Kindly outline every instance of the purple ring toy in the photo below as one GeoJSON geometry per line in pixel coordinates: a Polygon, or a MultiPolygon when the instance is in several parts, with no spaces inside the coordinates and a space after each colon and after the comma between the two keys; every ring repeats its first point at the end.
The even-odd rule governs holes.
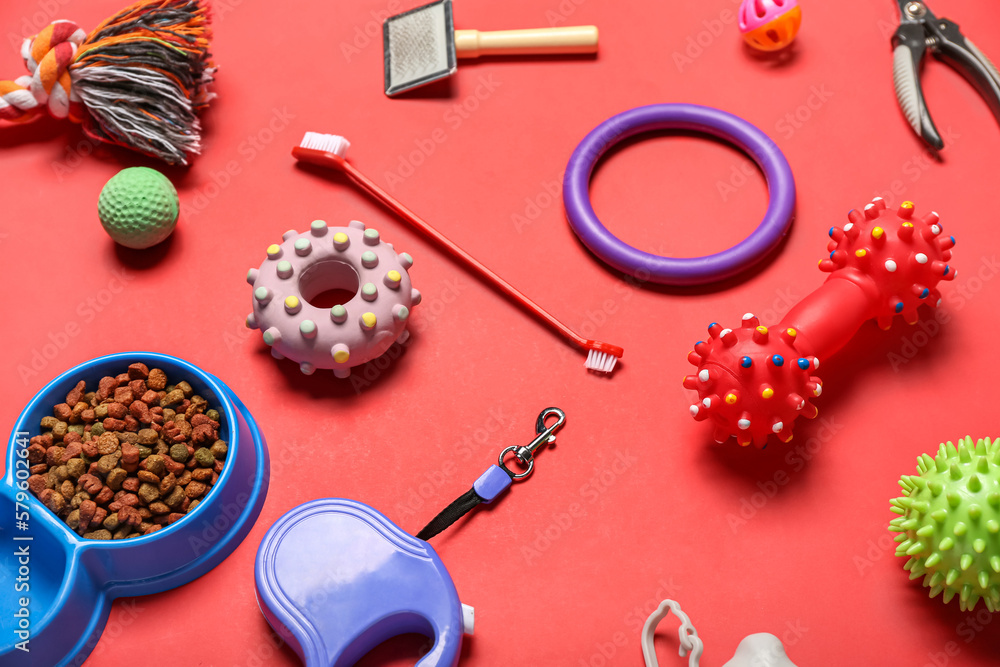
{"type": "Polygon", "coordinates": [[[739,273],[757,263],[779,244],[792,222],[796,199],[794,179],[787,161],[778,146],[758,128],[737,116],[710,107],[688,104],[655,104],[631,109],[610,118],[591,131],[577,147],[570,159],[564,179],[564,203],[569,221],[574,231],[588,249],[609,265],[631,275],[647,272],[649,281],[671,285],[699,285],[724,279],[739,273]],[[600,157],[616,144],[639,133],[664,129],[694,131],[709,134],[734,144],[754,159],[765,175],[769,191],[769,203],[765,216],[756,230],[736,246],[715,254],[692,258],[674,258],[655,255],[634,248],[613,235],[599,220],[590,202],[589,185],[593,170],[600,157]]]}

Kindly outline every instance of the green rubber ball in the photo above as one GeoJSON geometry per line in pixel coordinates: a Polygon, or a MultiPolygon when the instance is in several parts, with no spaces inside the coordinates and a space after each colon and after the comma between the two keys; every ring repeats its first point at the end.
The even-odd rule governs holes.
{"type": "Polygon", "coordinates": [[[982,439],[975,442],[967,436],[956,444],[949,442],[941,444],[935,457],[925,454],[918,457],[917,475],[903,475],[900,482],[904,494],[891,501],[891,510],[899,516],[890,523],[890,531],[897,533],[897,555],[909,558],[904,567],[912,579],[922,578],[931,598],[941,595],[946,603],[957,597],[962,610],[973,610],[981,599],[990,612],[1000,611],[1000,440],[982,439]]]}
{"type": "Polygon", "coordinates": [[[133,167],[124,169],[111,178],[105,185],[100,194],[98,205],[99,218],[104,229],[116,243],[134,249],[148,248],[165,240],[175,228],[179,211],[179,203],[176,189],[165,176],[156,170],[145,167],[133,167]]]}

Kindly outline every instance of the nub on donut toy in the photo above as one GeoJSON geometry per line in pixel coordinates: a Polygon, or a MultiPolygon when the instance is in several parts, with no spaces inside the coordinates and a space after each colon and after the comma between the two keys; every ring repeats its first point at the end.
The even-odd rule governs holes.
{"type": "Polygon", "coordinates": [[[332,369],[338,378],[347,378],[351,368],[379,357],[395,342],[405,343],[409,335],[406,326],[411,308],[420,302],[421,294],[412,287],[407,271],[414,261],[408,253],[397,254],[391,244],[382,241],[378,232],[357,221],[350,222],[348,227],[331,228],[322,220],[312,222],[309,232],[300,233],[290,230],[283,235],[283,243],[268,246],[266,259],[260,268],[248,270],[247,281],[253,288],[253,312],[247,316],[246,324],[250,329],[262,329],[264,342],[271,347],[271,355],[278,359],[287,358],[298,363],[301,371],[308,375],[319,369],[332,369]],[[319,308],[309,302],[318,295],[331,290],[357,292],[348,302],[328,308],[319,308]]]}
{"type": "Polygon", "coordinates": [[[715,439],[721,443],[734,435],[740,445],[765,446],[772,433],[785,443],[792,439],[793,421],[800,415],[813,419],[819,411],[809,400],[822,395],[822,381],[814,374],[820,362],[844,346],[864,322],[875,317],[882,328],[887,330],[898,313],[910,324],[917,323],[920,304],[941,305],[937,283],[955,278],[957,273],[948,263],[955,237],[943,235],[938,215],[932,212],[917,219],[912,202],[905,202],[896,210],[889,210],[879,197],[860,211],[852,209],[843,228],[830,228],[829,256],[818,263],[821,270],[831,274],[825,283],[791,309],[778,326],[764,327],[753,314],[744,314],[741,327],[731,330],[713,322],[709,327],[710,340],[697,342],[687,360],[699,370],[683,379],[684,387],[697,391],[700,400],[689,408],[695,420],[711,419],[715,426],[715,439]]]}
{"type": "Polygon", "coordinates": [[[798,4],[798,0],[743,0],[739,10],[739,27],[747,43],[753,48],[764,51],[775,51],[786,47],[794,41],[801,24],[801,9],[798,4]]]}

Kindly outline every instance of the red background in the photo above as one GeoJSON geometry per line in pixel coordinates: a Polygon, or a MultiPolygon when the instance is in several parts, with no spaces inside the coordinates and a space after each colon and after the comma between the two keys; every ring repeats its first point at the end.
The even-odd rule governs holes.
{"type": "MultiPolygon", "coordinates": [[[[927,99],[948,144],[939,161],[931,160],[902,117],[893,94],[889,37],[899,19],[893,2],[804,3],[804,23],[792,55],[781,61],[755,58],[740,43],[733,0],[624,3],[607,0],[461,0],[455,10],[457,27],[487,30],[595,23],[601,30],[600,57],[463,61],[449,85],[394,101],[382,95],[380,18],[418,4],[408,0],[273,3],[221,0],[214,5],[219,97],[205,116],[204,154],[188,169],[167,168],[186,210],[171,241],[145,253],[116,248],[99,226],[95,209],[101,185],[122,167],[152,163],[120,149],[92,148],[77,128],[51,120],[0,130],[5,323],[0,368],[5,379],[0,421],[12,426],[19,410],[52,376],[92,356],[143,348],[182,356],[220,377],[246,402],[268,439],[274,472],[264,510],[248,538],[221,567],[177,591],[116,603],[105,636],[87,665],[294,665],[294,653],[278,647],[254,600],[252,569],[257,545],[271,522],[300,502],[333,495],[366,501],[412,532],[466,488],[504,447],[528,442],[539,410],[556,404],[570,416],[557,447],[540,455],[535,476],[497,504],[434,540],[464,600],[477,609],[476,635],[465,642],[463,664],[640,665],[638,627],[657,601],[668,594],[682,602],[707,645],[705,665],[722,665],[746,633],[777,633],[798,665],[989,665],[1000,648],[995,631],[908,582],[885,529],[898,477],[943,439],[997,434],[992,396],[997,292],[995,189],[1000,130],[980,96],[955,71],[931,61],[923,77],[927,99]],[[687,290],[629,285],[581,248],[550,195],[575,144],[601,120],[636,105],[684,101],[716,106],[747,118],[777,140],[797,176],[799,214],[786,244],[757,271],[720,285],[687,290]],[[826,388],[817,422],[797,423],[795,441],[762,452],[712,444],[710,428],[686,413],[692,396],[680,386],[689,349],[713,319],[733,327],[747,309],[772,323],[820,282],[826,230],[877,194],[937,211],[957,241],[958,280],[944,285],[946,324],[923,337],[901,322],[886,334],[870,323],[820,372],[826,388]],[[302,229],[317,217],[336,225],[362,219],[417,260],[411,274],[425,298],[413,315],[414,338],[403,354],[364,388],[272,360],[258,333],[243,328],[251,297],[243,276],[287,228],[302,229]],[[346,135],[355,165],[577,330],[625,347],[627,356],[611,378],[586,374],[582,356],[470,276],[351,186],[297,169],[288,153],[306,130],[346,135]],[[61,343],[52,358],[36,357],[52,339],[61,343]],[[561,528],[558,517],[578,505],[570,526],[561,528]],[[631,464],[601,478],[619,456],[631,464]]],[[[766,188],[760,174],[739,175],[747,159],[729,146],[699,137],[658,135],[613,153],[594,176],[593,203],[610,229],[643,248],[680,256],[709,253],[737,242],[753,228],[766,206],[766,188]]],[[[89,28],[121,7],[118,0],[12,0],[0,4],[0,73],[21,75],[16,40],[53,18],[70,18],[89,28]]],[[[932,9],[959,22],[984,52],[1000,58],[1000,5],[936,0],[932,9]]],[[[365,665],[411,665],[423,642],[409,637],[378,649],[365,665]]],[[[662,665],[678,665],[673,618],[658,641],[662,665]]]]}

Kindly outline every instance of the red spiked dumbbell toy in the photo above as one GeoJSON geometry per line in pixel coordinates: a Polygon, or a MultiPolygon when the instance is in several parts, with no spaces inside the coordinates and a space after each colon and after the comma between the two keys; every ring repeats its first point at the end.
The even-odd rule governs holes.
{"type": "Polygon", "coordinates": [[[699,371],[684,378],[684,387],[697,391],[700,399],[690,410],[696,420],[711,419],[715,426],[715,440],[723,442],[733,435],[741,445],[763,447],[772,433],[785,443],[792,439],[793,422],[799,415],[814,419],[818,410],[809,400],[822,394],[822,381],[814,374],[821,358],[826,359],[847,343],[865,321],[876,317],[880,327],[888,330],[894,316],[900,313],[909,324],[916,324],[920,304],[941,305],[937,283],[955,278],[957,272],[948,265],[955,237],[942,235],[938,215],[932,212],[917,219],[912,202],[904,202],[897,211],[888,210],[882,198],[876,198],[861,211],[851,210],[844,228],[830,228],[829,258],[819,261],[819,268],[831,274],[823,285],[792,308],[778,326],[764,327],[753,314],[744,315],[741,327],[729,330],[714,322],[709,327],[710,340],[697,342],[688,359],[699,371]]]}

